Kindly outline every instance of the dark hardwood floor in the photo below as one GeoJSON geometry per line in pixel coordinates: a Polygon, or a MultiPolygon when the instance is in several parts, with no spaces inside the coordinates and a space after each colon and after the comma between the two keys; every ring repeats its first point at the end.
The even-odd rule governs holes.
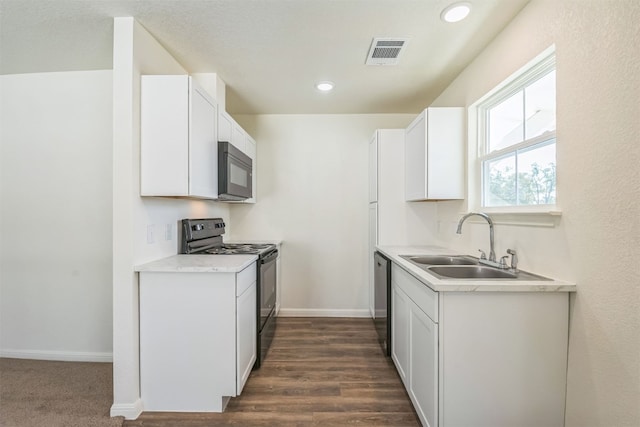
{"type": "Polygon", "coordinates": [[[224,413],[144,413],[136,420],[125,421],[124,427],[149,427],[278,426],[420,426],[419,421],[390,359],[384,357],[371,319],[335,318],[278,318],[278,328],[269,353],[261,368],[253,372],[247,382],[241,396],[232,399],[224,413]]]}

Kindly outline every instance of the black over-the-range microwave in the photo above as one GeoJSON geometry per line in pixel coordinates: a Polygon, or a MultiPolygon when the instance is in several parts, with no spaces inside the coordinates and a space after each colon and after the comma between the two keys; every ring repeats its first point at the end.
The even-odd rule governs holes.
{"type": "Polygon", "coordinates": [[[218,143],[218,200],[241,201],[252,197],[252,159],[230,143],[222,141],[218,143]]]}

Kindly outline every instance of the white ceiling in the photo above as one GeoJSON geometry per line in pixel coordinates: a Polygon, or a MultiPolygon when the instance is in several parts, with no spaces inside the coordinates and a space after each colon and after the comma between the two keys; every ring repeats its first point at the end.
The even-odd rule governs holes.
{"type": "Polygon", "coordinates": [[[450,24],[440,20],[440,11],[456,0],[0,0],[0,74],[107,69],[112,67],[113,16],[134,16],[189,72],[216,72],[227,85],[227,111],[236,114],[331,113],[415,113],[426,107],[530,0],[465,0],[474,7],[466,21],[450,24]],[[366,66],[365,61],[373,37],[407,37],[411,39],[396,66],[366,66]],[[337,86],[331,94],[318,93],[313,85],[318,80],[332,80],[337,86]]]}

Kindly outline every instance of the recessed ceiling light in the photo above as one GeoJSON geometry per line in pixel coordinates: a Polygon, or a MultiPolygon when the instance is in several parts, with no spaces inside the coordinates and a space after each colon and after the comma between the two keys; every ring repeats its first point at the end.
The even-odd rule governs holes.
{"type": "Polygon", "coordinates": [[[325,92],[331,91],[334,87],[335,86],[333,82],[327,81],[323,81],[316,83],[315,88],[320,91],[325,92]]]}
{"type": "Polygon", "coordinates": [[[441,19],[446,22],[453,23],[458,22],[462,20],[467,17],[471,10],[471,4],[466,2],[460,3],[455,3],[449,6],[442,11],[441,15],[441,19]]]}

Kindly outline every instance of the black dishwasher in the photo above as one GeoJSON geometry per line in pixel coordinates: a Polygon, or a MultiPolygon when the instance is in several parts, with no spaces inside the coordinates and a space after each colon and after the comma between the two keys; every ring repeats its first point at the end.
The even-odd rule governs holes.
{"type": "Polygon", "coordinates": [[[391,264],[388,258],[387,258],[379,252],[374,252],[374,322],[379,339],[380,344],[386,356],[391,356],[391,264]]]}

